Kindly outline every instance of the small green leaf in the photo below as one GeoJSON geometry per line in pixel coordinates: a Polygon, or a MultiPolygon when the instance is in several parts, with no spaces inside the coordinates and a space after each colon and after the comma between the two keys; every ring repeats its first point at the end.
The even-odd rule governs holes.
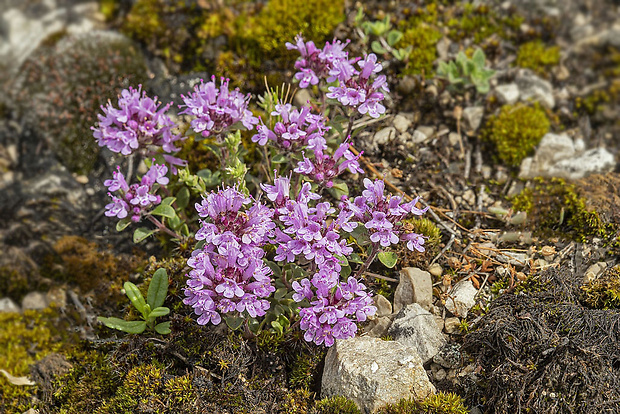
{"type": "Polygon", "coordinates": [[[280,278],[282,273],[280,266],[276,263],[272,261],[266,260],[265,259],[265,264],[272,270],[274,278],[280,278]]]}
{"type": "Polygon", "coordinates": [[[287,157],[283,154],[279,153],[272,157],[271,162],[274,163],[278,164],[281,163],[285,163],[288,161],[287,157]]]}
{"type": "Polygon", "coordinates": [[[242,326],[243,322],[243,318],[237,317],[224,317],[224,319],[228,327],[232,330],[236,330],[240,328],[242,326]]]}
{"type": "Polygon", "coordinates": [[[282,335],[283,333],[283,328],[281,324],[277,321],[272,321],[271,324],[272,328],[275,330],[278,335],[282,335]]]}
{"type": "Polygon", "coordinates": [[[143,227],[140,227],[134,231],[133,237],[133,241],[134,243],[138,243],[144,240],[150,236],[155,233],[155,230],[148,229],[143,227]]]}
{"type": "Polygon", "coordinates": [[[110,328],[120,330],[132,334],[138,334],[143,332],[146,328],[146,321],[126,321],[118,318],[112,317],[98,317],[97,319],[105,325],[110,328]]]}
{"type": "Polygon", "coordinates": [[[132,303],[135,307],[145,318],[149,315],[146,314],[146,303],[140,291],[135,284],[129,282],[125,282],[123,286],[126,294],[132,303]]]}
{"type": "Polygon", "coordinates": [[[155,318],[167,315],[170,313],[170,309],[166,307],[158,307],[154,309],[149,313],[149,318],[151,319],[155,319],[155,318]]]}
{"type": "Polygon", "coordinates": [[[397,30],[391,30],[387,35],[386,39],[389,45],[393,46],[400,41],[403,36],[403,33],[397,30]]]}
{"type": "Polygon", "coordinates": [[[351,253],[348,258],[349,262],[359,264],[363,264],[363,262],[360,257],[358,253],[351,253]]]}
{"type": "Polygon", "coordinates": [[[169,218],[167,222],[170,228],[177,230],[183,223],[179,217],[175,214],[175,216],[171,218],[169,218]]]}
{"type": "Polygon", "coordinates": [[[338,182],[339,181],[334,181],[333,185],[329,190],[330,194],[338,200],[340,200],[343,195],[349,196],[349,191],[348,187],[346,183],[342,181],[338,182]]]}
{"type": "Polygon", "coordinates": [[[378,254],[378,258],[382,264],[389,268],[393,268],[396,264],[398,259],[397,255],[393,252],[379,252],[378,254]]]}
{"type": "Polygon", "coordinates": [[[154,328],[156,332],[163,335],[171,333],[170,326],[171,322],[169,321],[165,322],[163,322],[156,325],[154,328]]]}
{"type": "Polygon", "coordinates": [[[274,298],[275,300],[279,300],[285,297],[285,296],[288,292],[288,288],[284,287],[276,290],[274,294],[274,298]]]}
{"type": "Polygon", "coordinates": [[[176,197],[167,197],[161,201],[161,205],[165,205],[170,206],[176,201],[176,197]]]}
{"type": "Polygon", "coordinates": [[[349,264],[349,263],[346,257],[342,255],[335,255],[335,256],[338,260],[341,266],[348,266],[349,264]]]}
{"type": "Polygon", "coordinates": [[[181,210],[185,209],[187,207],[189,203],[190,193],[189,189],[187,187],[183,186],[177,193],[176,195],[177,199],[177,207],[181,210]]]}
{"type": "Polygon", "coordinates": [[[290,322],[288,318],[284,315],[280,315],[277,320],[284,329],[288,328],[290,326],[290,322]]]}
{"type": "Polygon", "coordinates": [[[164,303],[167,294],[169,283],[169,279],[166,271],[164,268],[160,268],[154,273],[148,288],[147,299],[148,304],[154,309],[161,307],[164,303]]]}
{"type": "Polygon", "coordinates": [[[477,67],[480,68],[484,68],[485,64],[485,55],[483,50],[479,48],[473,53],[472,60],[477,67]]]}
{"type": "Polygon", "coordinates": [[[183,224],[180,229],[181,236],[182,235],[186,237],[188,237],[190,236],[189,229],[186,223],[183,223],[183,224]]]}
{"type": "Polygon", "coordinates": [[[131,218],[130,220],[129,216],[118,221],[116,225],[116,230],[119,232],[123,230],[131,224],[131,218]]]}
{"type": "Polygon", "coordinates": [[[381,44],[379,41],[375,41],[371,42],[371,49],[372,49],[374,53],[381,54],[385,54],[387,51],[381,44]]]}
{"type": "Polygon", "coordinates": [[[169,205],[166,205],[162,203],[150,212],[150,214],[155,215],[171,218],[175,217],[176,215],[174,208],[169,205]]]}
{"type": "Polygon", "coordinates": [[[351,273],[352,271],[350,266],[348,265],[344,266],[341,266],[341,270],[340,275],[343,279],[347,278],[351,273]]]}

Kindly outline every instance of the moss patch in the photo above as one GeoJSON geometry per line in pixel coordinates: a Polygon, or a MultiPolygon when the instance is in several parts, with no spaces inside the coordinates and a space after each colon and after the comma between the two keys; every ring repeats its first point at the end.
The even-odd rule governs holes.
{"type": "Polygon", "coordinates": [[[556,46],[550,47],[546,47],[542,41],[538,40],[537,41],[527,42],[520,46],[515,64],[520,67],[530,69],[541,75],[546,75],[551,67],[557,65],[560,59],[560,48],[556,46]]]}
{"type": "Polygon", "coordinates": [[[402,400],[396,404],[391,404],[384,408],[379,410],[377,414],[468,414],[469,410],[463,404],[463,399],[455,394],[442,392],[432,395],[422,401],[416,401],[412,399],[402,400]]]}

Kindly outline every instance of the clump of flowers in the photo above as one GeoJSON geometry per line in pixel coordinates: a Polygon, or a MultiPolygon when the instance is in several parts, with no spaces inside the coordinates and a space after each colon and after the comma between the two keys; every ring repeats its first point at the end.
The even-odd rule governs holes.
{"type": "Polygon", "coordinates": [[[141,217],[153,207],[161,203],[161,197],[155,193],[159,185],[166,185],[170,182],[166,176],[168,169],[167,165],[153,164],[145,175],[144,175],[139,183],[128,185],[118,166],[113,175],[113,179],[107,180],[103,183],[109,190],[109,195],[112,199],[112,203],[106,205],[106,210],[105,215],[109,217],[116,217],[123,219],[129,216],[134,223],[140,221],[141,217]],[[112,195],[115,191],[119,196],[112,195]]]}
{"type": "Polygon", "coordinates": [[[238,123],[250,131],[258,122],[258,118],[254,117],[248,106],[250,95],[243,95],[238,88],[229,91],[229,80],[222,78],[217,88],[214,75],[210,82],[205,83],[201,80],[200,84],[194,87],[194,92],[186,96],[182,96],[184,103],[180,108],[186,108],[179,114],[187,114],[195,117],[191,122],[192,129],[204,137],[220,134],[238,123]]]}
{"type": "Polygon", "coordinates": [[[204,241],[204,246],[194,252],[187,263],[192,269],[189,274],[184,302],[193,307],[195,313],[199,316],[197,322],[203,326],[210,322],[216,325],[222,321],[222,314],[233,315],[244,313],[253,318],[264,316],[271,304],[266,299],[276,290],[272,285],[270,276],[273,271],[263,263],[264,252],[263,247],[272,237],[275,224],[272,220],[273,210],[239,192],[236,188],[229,187],[216,193],[209,193],[196,208],[200,217],[206,218],[196,235],[196,239],[204,241]],[[252,203],[250,208],[243,207],[252,203]]]}
{"type": "Polygon", "coordinates": [[[176,126],[166,113],[171,104],[166,105],[160,108],[161,103],[157,103],[157,96],[153,99],[147,96],[141,89],[141,84],[137,90],[131,87],[122,91],[118,101],[118,108],[114,107],[110,101],[106,106],[102,106],[103,115],[98,115],[99,122],[97,127],[92,127],[93,134],[99,145],[108,147],[111,151],[125,155],[129,155],[139,150],[152,146],[158,146],[168,153],[176,152],[175,142],[184,138],[172,133],[172,129],[176,126]]]}
{"type": "Polygon", "coordinates": [[[358,161],[362,154],[361,152],[356,156],[349,150],[350,142],[345,142],[340,145],[332,155],[326,154],[327,146],[324,138],[321,137],[316,139],[316,143],[312,149],[314,150],[312,158],[307,158],[304,151],[302,154],[303,160],[299,162],[293,172],[304,174],[318,184],[330,189],[333,185],[333,179],[341,174],[346,170],[353,174],[358,173],[363,173],[358,161]]]}

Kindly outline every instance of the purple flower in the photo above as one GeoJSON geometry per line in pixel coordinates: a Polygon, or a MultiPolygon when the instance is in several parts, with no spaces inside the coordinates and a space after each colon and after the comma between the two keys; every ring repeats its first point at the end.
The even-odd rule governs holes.
{"type": "Polygon", "coordinates": [[[139,150],[146,150],[150,145],[160,146],[165,152],[170,153],[179,150],[175,146],[175,142],[184,139],[183,137],[173,134],[171,130],[175,125],[166,113],[169,108],[170,103],[160,108],[161,103],[156,103],[157,97],[153,99],[147,96],[141,89],[141,84],[137,90],[131,87],[122,91],[118,101],[118,109],[112,106],[111,102],[101,109],[105,115],[98,115],[99,122],[97,127],[92,127],[93,134],[99,145],[108,147],[111,151],[127,155],[139,150]]]}
{"type": "Polygon", "coordinates": [[[194,92],[186,96],[182,96],[184,103],[180,108],[186,108],[179,114],[188,114],[196,117],[191,122],[191,129],[205,137],[213,134],[218,135],[235,124],[240,122],[246,129],[251,130],[258,122],[258,118],[254,117],[248,107],[250,95],[243,95],[238,89],[228,90],[229,80],[222,78],[218,89],[215,83],[214,75],[210,82],[204,83],[201,79],[201,83],[194,88],[194,92]]]}
{"type": "Polygon", "coordinates": [[[324,154],[327,149],[324,139],[323,142],[318,142],[313,150],[314,155],[312,159],[306,157],[304,152],[302,152],[302,160],[298,162],[297,166],[294,170],[294,172],[308,176],[318,184],[330,188],[333,186],[333,179],[341,174],[346,170],[352,173],[363,173],[358,160],[362,156],[362,152],[356,156],[349,150],[350,144],[346,141],[340,145],[333,155],[324,154]],[[344,161],[340,159],[344,157],[344,161]]]}

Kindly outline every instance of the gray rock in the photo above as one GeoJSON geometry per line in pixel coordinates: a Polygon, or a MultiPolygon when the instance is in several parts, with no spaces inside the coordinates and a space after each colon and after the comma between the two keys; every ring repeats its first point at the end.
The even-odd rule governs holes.
{"type": "Polygon", "coordinates": [[[476,106],[472,107],[464,108],[462,116],[465,126],[468,130],[476,131],[479,127],[481,123],[484,113],[484,107],[480,106],[476,106]]]}
{"type": "Polygon", "coordinates": [[[334,346],[327,353],[321,388],[321,397],[327,397],[339,395],[347,397],[356,403],[363,413],[372,413],[388,403],[395,403],[404,398],[411,398],[420,400],[435,392],[435,388],[430,381],[420,359],[415,350],[400,343],[392,341],[383,341],[377,338],[363,337],[356,337],[348,340],[337,340],[334,346]]]}
{"type": "Polygon", "coordinates": [[[458,333],[460,329],[460,319],[457,317],[449,317],[445,319],[444,324],[444,329],[446,333],[451,334],[458,333]]]}
{"type": "Polygon", "coordinates": [[[427,135],[419,129],[417,129],[413,131],[412,138],[412,142],[416,144],[421,144],[425,143],[430,139],[430,135],[427,135]]]}
{"type": "Polygon", "coordinates": [[[22,300],[22,304],[21,305],[23,310],[40,310],[44,309],[49,305],[48,300],[46,294],[40,292],[31,292],[26,295],[22,300]]]}
{"type": "Polygon", "coordinates": [[[442,266],[437,263],[433,263],[435,264],[430,265],[428,269],[429,272],[432,276],[439,277],[442,275],[443,271],[442,266]]]}
{"type": "Polygon", "coordinates": [[[389,329],[392,323],[392,321],[389,317],[385,316],[377,318],[372,329],[367,333],[371,336],[377,338],[381,338],[387,335],[389,329]]]}
{"type": "Polygon", "coordinates": [[[382,295],[379,294],[374,296],[374,301],[377,308],[376,316],[379,317],[387,316],[392,314],[392,305],[390,301],[382,295]]]}
{"type": "Polygon", "coordinates": [[[549,170],[548,174],[552,177],[557,177],[576,180],[595,173],[603,173],[612,171],[616,164],[614,157],[606,148],[595,148],[587,151],[576,157],[560,161],[552,166],[549,170]]]}
{"type": "Polygon", "coordinates": [[[0,313],[16,312],[20,312],[20,307],[11,299],[7,297],[0,299],[0,313]]]}
{"type": "Polygon", "coordinates": [[[475,303],[475,297],[478,292],[471,281],[467,280],[466,281],[462,281],[453,286],[449,293],[449,297],[447,298],[445,307],[453,314],[465,318],[469,310],[475,303]]]}
{"type": "Polygon", "coordinates": [[[553,94],[553,89],[551,83],[537,76],[532,71],[525,69],[521,69],[516,78],[516,83],[519,89],[520,99],[523,101],[528,101],[532,100],[540,103],[544,106],[550,109],[553,109],[555,105],[555,100],[553,94]]]}
{"type": "Polygon", "coordinates": [[[542,139],[537,148],[534,156],[523,161],[520,169],[519,178],[526,179],[533,178],[539,176],[546,176],[550,167],[561,160],[573,157],[575,153],[575,146],[571,137],[564,133],[561,134],[547,133],[542,139]]]}
{"type": "Polygon", "coordinates": [[[417,268],[409,267],[401,270],[399,283],[395,291],[393,308],[395,312],[412,303],[418,303],[424,308],[428,310],[432,303],[432,279],[430,273],[417,268]]]}
{"type": "Polygon", "coordinates": [[[396,129],[393,127],[385,127],[377,132],[374,136],[374,140],[376,144],[381,145],[383,145],[387,143],[391,140],[396,138],[396,129]]]}
{"type": "Polygon", "coordinates": [[[414,349],[421,358],[423,363],[430,361],[440,350],[445,345],[446,341],[435,321],[435,317],[431,313],[424,309],[419,304],[414,303],[400,310],[396,316],[388,332],[395,340],[414,349]]]}
{"type": "Polygon", "coordinates": [[[592,282],[602,275],[607,267],[607,262],[597,262],[589,267],[584,274],[583,283],[588,283],[592,282]]]}
{"type": "Polygon", "coordinates": [[[445,368],[450,369],[454,369],[460,366],[462,361],[461,350],[461,345],[453,343],[449,343],[444,346],[433,358],[433,362],[445,368]]]}
{"type": "Polygon", "coordinates": [[[504,104],[508,104],[510,105],[516,103],[518,100],[520,95],[519,88],[515,83],[509,83],[511,84],[500,85],[495,88],[495,94],[500,102],[500,103],[504,104]]]}
{"type": "Polygon", "coordinates": [[[412,121],[406,117],[400,114],[399,114],[397,115],[396,115],[393,121],[393,125],[396,129],[397,131],[402,133],[406,132],[411,125],[412,125],[412,121]]]}

